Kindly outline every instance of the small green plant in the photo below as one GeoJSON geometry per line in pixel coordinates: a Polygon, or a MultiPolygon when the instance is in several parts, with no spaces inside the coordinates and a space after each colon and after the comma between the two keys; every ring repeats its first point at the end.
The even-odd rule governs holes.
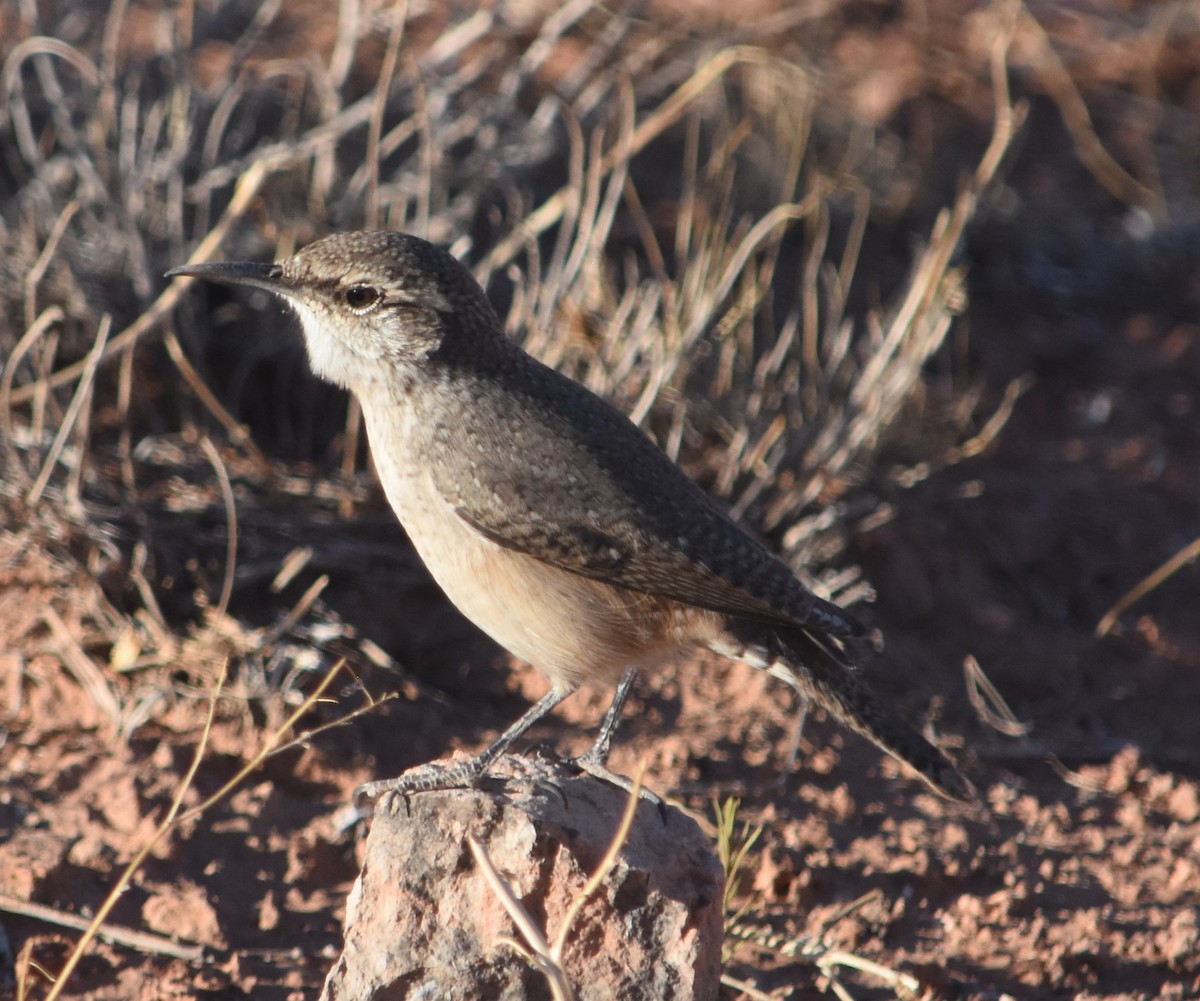
{"type": "Polygon", "coordinates": [[[741,802],[738,797],[730,797],[721,802],[714,799],[713,808],[717,831],[717,851],[725,876],[725,885],[723,897],[723,914],[726,928],[742,917],[749,903],[734,913],[733,904],[740,892],[748,855],[764,831],[762,824],[752,828],[749,822],[743,821],[739,831],[737,817],[741,802]]]}

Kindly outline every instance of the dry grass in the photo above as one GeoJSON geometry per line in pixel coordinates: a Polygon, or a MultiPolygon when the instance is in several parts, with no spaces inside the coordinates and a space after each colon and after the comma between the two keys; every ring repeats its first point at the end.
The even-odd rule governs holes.
{"type": "MultiPolygon", "coordinates": [[[[265,6],[235,44],[213,41],[233,15],[219,10],[192,23],[188,8],[139,11],[119,3],[68,45],[50,25],[3,53],[11,188],[0,234],[6,276],[0,341],[8,357],[0,386],[5,506],[13,520],[62,517],[58,531],[106,536],[104,559],[134,570],[137,532],[112,530],[113,513],[145,510],[147,434],[184,432],[178,452],[199,504],[215,503],[228,459],[216,454],[236,445],[247,477],[261,454],[212,372],[203,326],[172,327],[179,291],[158,276],[182,260],[281,255],[324,231],[371,224],[410,229],[477,261],[478,276],[512,295],[507,325],[533,352],[621,405],[750,523],[776,535],[797,566],[837,564],[837,503],[919,384],[921,367],[942,341],[963,292],[950,257],[973,202],[938,222],[903,299],[885,313],[856,320],[845,311],[872,202],[848,168],[828,171],[809,149],[818,89],[812,73],[761,47],[714,47],[584,3],[519,27],[484,9],[441,17],[432,6],[344,5],[320,59],[305,42],[323,27],[301,24],[287,5],[265,6]],[[563,68],[562,46],[587,37],[587,56],[563,68]],[[225,438],[197,455],[209,426],[225,438]],[[369,89],[356,84],[373,66],[380,75],[369,89]]],[[[235,583],[233,513],[225,490],[230,553],[218,588],[201,588],[223,614],[235,583]]],[[[829,572],[823,588],[851,601],[867,591],[852,575],[829,572]]],[[[149,579],[139,611],[163,626],[149,579]]]]}
{"type": "Polygon", "coordinates": [[[511,938],[503,938],[496,943],[513,949],[544,976],[555,1001],[576,1001],[578,994],[566,971],[565,954],[584,906],[604,885],[620,858],[634,821],[641,798],[643,764],[634,776],[624,811],[606,851],[592,874],[574,897],[552,942],[529,913],[495,866],[482,843],[473,835],[468,836],[468,844],[487,884],[500,901],[525,940],[525,945],[511,938]]]}
{"type": "MultiPolygon", "coordinates": [[[[93,694],[118,739],[127,739],[172,700],[202,689],[231,662],[235,692],[277,706],[297,678],[334,658],[293,637],[320,600],[316,586],[264,630],[230,616],[239,577],[239,530],[278,494],[254,436],[211,380],[203,329],[185,315],[177,332],[180,286],[163,286],[162,271],[184,260],[284,255],[324,231],[367,225],[407,229],[452,246],[487,284],[509,289],[508,329],[534,353],[616,402],[750,523],[777,534],[800,571],[813,564],[832,568],[816,586],[849,602],[868,591],[854,571],[837,573],[839,500],[919,383],[924,362],[939,348],[964,293],[951,254],[1010,133],[998,128],[995,152],[952,210],[938,220],[904,294],[887,312],[856,318],[846,312],[872,199],[847,166],[825,169],[810,150],[819,86],[808,70],[761,46],[712,46],[585,3],[517,28],[487,8],[441,16],[435,6],[343,4],[321,59],[286,5],[265,5],[234,43],[217,42],[233,10],[200,15],[188,6],[145,11],[120,2],[83,31],[47,24],[1,53],[9,125],[2,135],[9,183],[0,230],[4,367],[0,390],[6,529],[29,545],[73,553],[105,587],[67,623],[52,605],[42,618],[66,665],[93,694]],[[225,527],[219,577],[211,578],[170,547],[172,516],[211,510],[225,527]],[[194,608],[181,619],[160,603],[166,565],[191,564],[194,608]],[[587,38],[586,56],[564,67],[558,55],[575,39],[587,38]]],[[[102,909],[62,972],[56,994],[106,913],[102,909]]],[[[353,467],[357,415],[351,410],[343,468],[353,467]]],[[[269,575],[280,573],[292,554],[278,553],[269,575]]],[[[178,823],[169,814],[155,840],[178,823]]]]}
{"type": "MultiPolygon", "coordinates": [[[[881,286],[860,272],[860,253],[887,186],[886,155],[855,131],[829,127],[827,81],[797,52],[821,27],[778,15],[771,30],[722,44],[610,7],[574,1],[542,13],[492,6],[347,1],[312,22],[292,3],[266,3],[243,25],[236,5],[110,6],[104,16],[53,8],[44,24],[26,21],[34,4],[0,12],[5,118],[0,124],[0,518],[8,552],[42,551],[95,582],[82,603],[76,590],[46,608],[37,627],[125,740],[173,698],[192,697],[228,659],[236,693],[281,708],[346,646],[364,646],[320,601],[321,580],[263,625],[239,617],[239,600],[307,558],[254,540],[263,521],[301,524],[314,501],[353,512],[364,490],[349,479],[284,469],[265,458],[292,413],[270,385],[252,385],[258,349],[247,345],[232,373],[214,360],[213,330],[252,321],[196,313],[160,275],[183,260],[280,257],[326,231],[372,226],[406,229],[450,246],[509,307],[506,326],[534,353],[617,403],[751,527],[766,532],[813,586],[847,604],[870,594],[870,584],[842,562],[846,525],[878,513],[849,489],[869,476],[898,415],[921,400],[966,291],[955,253],[1022,117],[1007,95],[1008,44],[1014,34],[1033,47],[1086,160],[1112,190],[1158,211],[1162,192],[1121,171],[1100,144],[1065,72],[1025,8],[1002,3],[978,15],[979,59],[964,59],[971,91],[992,94],[993,143],[921,240],[901,287],[881,286]],[[179,519],[205,515],[224,528],[215,544],[178,535],[179,519]],[[253,392],[271,398],[276,420],[250,427],[238,404],[253,392]],[[165,579],[184,574],[188,602],[166,594],[165,579]],[[219,573],[191,555],[197,545],[217,553],[219,573]]],[[[950,463],[991,440],[1022,389],[1016,383],[993,424],[928,463],[950,463]]],[[[353,414],[342,442],[345,470],[359,458],[353,414]]]]}

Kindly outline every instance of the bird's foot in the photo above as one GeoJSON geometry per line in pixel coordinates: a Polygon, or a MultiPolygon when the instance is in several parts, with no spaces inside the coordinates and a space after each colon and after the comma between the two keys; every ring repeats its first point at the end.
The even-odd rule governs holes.
{"type": "Polygon", "coordinates": [[[357,787],[352,798],[352,808],[359,819],[366,819],[373,815],[376,806],[387,796],[405,797],[430,791],[474,787],[484,776],[492,758],[475,757],[467,760],[450,763],[433,762],[416,766],[393,778],[366,782],[357,787]]]}
{"type": "MultiPolygon", "coordinates": [[[[601,781],[605,782],[618,788],[630,795],[634,793],[635,785],[632,779],[609,769],[603,756],[594,748],[575,758],[567,759],[566,764],[601,781]]],[[[639,798],[655,805],[661,811],[665,809],[665,803],[660,797],[642,784],[637,787],[639,798]]]]}

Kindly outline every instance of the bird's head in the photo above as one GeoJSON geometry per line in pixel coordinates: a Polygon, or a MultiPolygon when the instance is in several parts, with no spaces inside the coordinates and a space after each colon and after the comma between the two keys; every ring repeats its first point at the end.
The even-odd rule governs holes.
{"type": "Polygon", "coordinates": [[[356,392],[381,381],[393,384],[436,358],[480,351],[504,337],[498,320],[484,293],[466,268],[447,252],[419,238],[399,232],[371,231],[331,235],[311,244],[293,256],[274,264],[234,262],[186,265],[167,271],[167,277],[187,276],[262,288],[283,298],[300,317],[312,369],[321,377],[356,392]]]}

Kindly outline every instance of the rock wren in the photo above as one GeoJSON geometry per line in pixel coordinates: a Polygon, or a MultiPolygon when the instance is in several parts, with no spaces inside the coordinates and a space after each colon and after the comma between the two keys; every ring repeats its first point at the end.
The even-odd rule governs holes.
{"type": "Polygon", "coordinates": [[[283,298],[298,315],[315,374],[352,391],[361,403],[377,472],[391,505],[429,571],[455,605],[503,647],[539,668],[552,683],[551,691],[477,757],[457,766],[434,766],[363,788],[370,798],[392,787],[410,791],[472,782],[529,727],[582,684],[618,685],[595,746],[580,762],[600,772],[636,670],[650,670],[689,648],[704,647],[771,672],[914,770],[942,795],[969,800],[972,789],[946,757],[880,701],[850,665],[846,642],[864,631],[847,612],[807,591],[790,570],[683,474],[635,425],[587,389],[537,361],[508,339],[483,290],[455,257],[423,240],[397,232],[359,232],[326,237],[280,263],[217,263],[182,266],[167,273],[263,288],[283,298]]]}

